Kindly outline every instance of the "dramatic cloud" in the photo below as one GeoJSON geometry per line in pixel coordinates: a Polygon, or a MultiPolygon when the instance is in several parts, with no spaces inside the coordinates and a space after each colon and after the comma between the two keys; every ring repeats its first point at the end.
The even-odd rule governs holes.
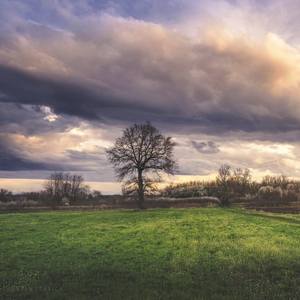
{"type": "Polygon", "coordinates": [[[222,162],[251,167],[256,173],[271,172],[277,173],[285,172],[298,177],[298,165],[292,162],[297,159],[298,139],[300,135],[300,53],[298,33],[296,29],[299,24],[299,4],[295,1],[215,1],[214,5],[209,1],[75,1],[3,1],[0,5],[0,143],[1,152],[0,172],[27,170],[49,171],[53,169],[76,170],[89,173],[91,178],[105,180],[103,173],[107,174],[107,180],[113,180],[113,173],[107,164],[104,151],[120,133],[121,128],[133,122],[151,121],[165,133],[174,136],[178,144],[177,156],[180,163],[180,174],[212,174],[222,162]],[[275,9],[282,11],[279,17],[274,13],[275,9]]]}
{"type": "Polygon", "coordinates": [[[241,37],[228,36],[226,32],[217,30],[198,41],[172,31],[160,25],[100,15],[98,19],[83,19],[82,25],[75,23],[73,32],[67,33],[54,30],[39,24],[31,24],[23,36],[16,35],[12,49],[2,48],[2,62],[9,66],[0,66],[0,87],[2,94],[2,101],[40,105],[46,105],[54,109],[55,113],[73,115],[88,119],[112,119],[129,121],[128,110],[131,119],[138,121],[142,119],[168,120],[175,124],[179,123],[192,124],[207,130],[280,131],[299,130],[299,89],[298,80],[300,73],[299,52],[287,44],[274,34],[268,34],[259,49],[254,45],[241,37]]]}

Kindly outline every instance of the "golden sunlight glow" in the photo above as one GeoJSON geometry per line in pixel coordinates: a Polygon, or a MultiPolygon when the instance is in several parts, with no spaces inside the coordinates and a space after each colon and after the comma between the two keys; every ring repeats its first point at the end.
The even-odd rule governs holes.
{"type": "Polygon", "coordinates": [[[295,147],[293,145],[285,144],[267,144],[269,145],[263,144],[252,143],[248,144],[248,147],[251,151],[256,152],[265,153],[274,154],[287,157],[294,157],[293,151],[295,147]]]}

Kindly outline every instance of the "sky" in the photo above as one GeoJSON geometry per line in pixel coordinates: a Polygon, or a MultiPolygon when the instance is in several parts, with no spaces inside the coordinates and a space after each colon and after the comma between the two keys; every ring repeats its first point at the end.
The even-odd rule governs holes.
{"type": "Polygon", "coordinates": [[[103,0],[1,0],[0,5],[0,186],[15,192],[37,190],[41,188],[45,179],[55,170],[82,174],[92,187],[106,193],[119,193],[120,187],[104,152],[125,129],[134,123],[149,121],[176,142],[175,156],[179,167],[175,176],[165,176],[165,182],[172,182],[208,178],[215,175],[220,164],[229,164],[235,167],[249,168],[255,179],[270,174],[300,178],[300,34],[300,4],[298,0],[192,0],[103,0]]]}

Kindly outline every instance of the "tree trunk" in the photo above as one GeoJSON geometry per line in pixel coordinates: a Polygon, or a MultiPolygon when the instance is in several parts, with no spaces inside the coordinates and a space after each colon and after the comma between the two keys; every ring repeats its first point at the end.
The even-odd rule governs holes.
{"type": "Polygon", "coordinates": [[[140,209],[143,209],[144,207],[144,186],[142,174],[142,170],[138,170],[138,204],[140,209]]]}

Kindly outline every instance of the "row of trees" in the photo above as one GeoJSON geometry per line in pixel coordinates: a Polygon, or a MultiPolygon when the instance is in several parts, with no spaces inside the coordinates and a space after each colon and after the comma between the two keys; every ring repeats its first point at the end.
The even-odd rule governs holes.
{"type": "Polygon", "coordinates": [[[217,195],[218,195],[223,205],[229,205],[230,198],[234,195],[243,196],[251,192],[252,187],[251,176],[249,169],[233,168],[228,165],[222,165],[218,171],[218,175],[216,179],[216,186],[218,187],[218,191],[217,195]]]}
{"type": "Polygon", "coordinates": [[[18,202],[27,203],[38,202],[43,205],[45,204],[49,204],[52,206],[56,206],[62,204],[73,204],[84,201],[91,200],[98,200],[102,197],[101,192],[97,191],[92,191],[89,186],[85,184],[83,176],[76,174],[67,173],[61,172],[55,172],[46,180],[44,185],[44,189],[39,192],[34,192],[15,194],[5,189],[0,189],[0,202],[4,203],[13,202],[20,203],[18,202]]]}
{"type": "Polygon", "coordinates": [[[44,186],[44,192],[46,196],[50,200],[53,205],[61,204],[62,202],[69,203],[73,204],[80,201],[93,200],[102,196],[100,191],[91,191],[91,188],[86,184],[85,184],[83,176],[77,174],[73,174],[61,172],[56,172],[51,174],[44,186]]]}
{"type": "MultiPolygon", "coordinates": [[[[284,176],[265,176],[261,182],[253,181],[249,169],[233,168],[227,165],[222,165],[215,180],[206,181],[195,181],[176,184],[172,184],[161,190],[156,188],[152,181],[148,183],[147,194],[161,199],[165,197],[170,198],[198,198],[217,197],[223,206],[229,205],[233,201],[252,202],[252,200],[258,200],[257,205],[261,205],[265,204],[272,205],[276,205],[280,203],[292,202],[300,200],[300,181],[291,180],[284,176]]],[[[107,196],[103,197],[99,191],[91,191],[89,187],[85,185],[82,177],[76,174],[62,173],[53,173],[45,183],[45,189],[39,192],[35,192],[16,194],[4,189],[0,189],[0,203],[14,204],[18,206],[26,206],[51,204],[52,206],[73,204],[94,203],[109,203],[116,200],[115,197],[107,196]]],[[[126,181],[123,192],[124,197],[138,198],[137,183],[133,182],[129,184],[126,181]]],[[[118,201],[123,200],[120,197],[118,201]]]]}
{"type": "Polygon", "coordinates": [[[265,202],[276,204],[282,201],[287,202],[292,202],[300,200],[300,181],[292,180],[283,175],[277,176],[266,176],[259,182],[253,180],[249,169],[234,168],[228,165],[224,165],[219,168],[218,174],[215,180],[207,181],[198,181],[176,184],[172,184],[168,186],[162,191],[162,195],[166,197],[184,198],[187,197],[202,197],[209,196],[218,197],[222,205],[227,206],[233,201],[258,201],[257,204],[262,204],[265,202]]]}
{"type": "Polygon", "coordinates": [[[235,168],[228,165],[223,165],[218,169],[218,174],[215,180],[205,181],[195,181],[177,184],[172,184],[163,189],[161,194],[166,197],[184,198],[187,197],[203,197],[207,196],[218,197],[223,205],[228,205],[230,200],[234,197],[242,197],[248,194],[254,193],[257,184],[252,180],[251,174],[249,169],[235,168]]]}

